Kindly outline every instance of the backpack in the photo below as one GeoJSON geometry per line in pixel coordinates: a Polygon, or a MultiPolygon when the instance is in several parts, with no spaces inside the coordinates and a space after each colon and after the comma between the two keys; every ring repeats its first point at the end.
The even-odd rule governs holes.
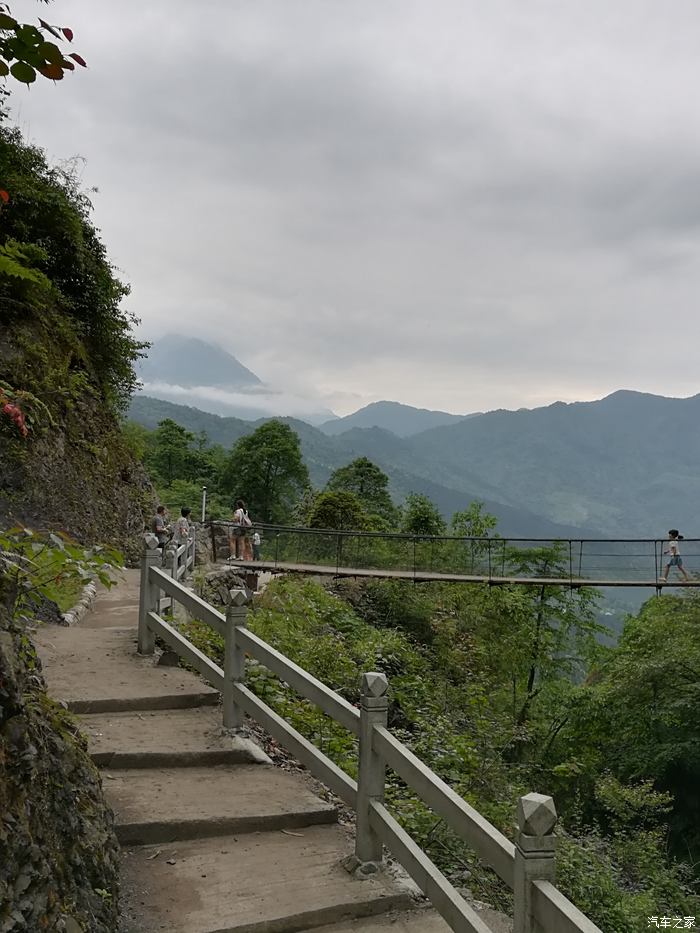
{"type": "Polygon", "coordinates": [[[241,521],[240,523],[242,527],[252,527],[252,522],[246,510],[243,510],[242,513],[241,521]]]}

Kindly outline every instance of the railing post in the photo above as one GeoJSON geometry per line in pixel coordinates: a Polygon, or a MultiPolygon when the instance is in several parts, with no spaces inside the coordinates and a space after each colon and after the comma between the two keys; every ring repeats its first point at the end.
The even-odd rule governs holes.
{"type": "Polygon", "coordinates": [[[514,916],[513,933],[537,933],[539,928],[532,913],[532,882],[540,880],[554,881],[555,871],[555,850],[556,838],[552,832],[557,820],[556,808],[553,799],[549,796],[536,793],[531,793],[520,798],[518,802],[518,832],[516,838],[514,870],[514,916]]]}
{"type": "Polygon", "coordinates": [[[145,655],[150,655],[154,653],[155,645],[155,636],[148,625],[148,611],[158,612],[158,606],[159,590],[158,586],[150,582],[149,575],[151,566],[159,566],[161,561],[161,553],[157,548],[147,549],[142,558],[141,563],[139,613],[138,632],[138,653],[145,655]]]}
{"type": "Polygon", "coordinates": [[[375,801],[384,802],[386,764],[372,747],[372,737],[374,726],[387,726],[388,706],[388,681],[383,673],[369,672],[362,674],[360,719],[355,863],[365,873],[375,873],[382,861],[382,844],[370,826],[370,802],[375,801]]]}
{"type": "Polygon", "coordinates": [[[245,627],[247,622],[247,595],[243,589],[230,590],[231,600],[227,610],[226,619],[224,654],[223,723],[224,727],[230,729],[240,729],[244,722],[244,713],[240,706],[236,703],[234,687],[236,683],[245,683],[245,653],[238,643],[236,636],[236,626],[245,627]]]}

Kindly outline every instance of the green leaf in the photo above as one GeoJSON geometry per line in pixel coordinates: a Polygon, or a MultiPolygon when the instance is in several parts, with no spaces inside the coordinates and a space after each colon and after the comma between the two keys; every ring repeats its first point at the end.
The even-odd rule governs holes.
{"type": "Polygon", "coordinates": [[[30,47],[38,47],[43,41],[43,37],[40,31],[34,26],[24,24],[16,27],[15,32],[19,39],[26,45],[30,47]]]}
{"type": "Polygon", "coordinates": [[[34,68],[24,62],[18,61],[11,66],[10,71],[13,77],[20,82],[28,85],[32,83],[36,80],[36,73],[34,68]]]}
{"type": "Polygon", "coordinates": [[[41,43],[37,50],[38,54],[48,63],[56,65],[61,65],[63,60],[63,55],[57,44],[47,41],[41,43]]]}
{"type": "Polygon", "coordinates": [[[0,29],[13,29],[17,26],[17,21],[11,16],[5,13],[0,13],[0,29]]]}
{"type": "Polygon", "coordinates": [[[0,60],[0,76],[7,76],[9,73],[9,67],[4,61],[0,60]]]}

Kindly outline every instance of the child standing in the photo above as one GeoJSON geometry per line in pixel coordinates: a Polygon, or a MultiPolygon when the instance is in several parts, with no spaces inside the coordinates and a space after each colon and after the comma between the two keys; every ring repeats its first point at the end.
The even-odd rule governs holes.
{"type": "Polygon", "coordinates": [[[261,537],[258,531],[256,529],[253,535],[252,539],[253,555],[253,560],[258,561],[260,560],[261,537]]]}
{"type": "Polygon", "coordinates": [[[669,543],[668,549],[664,551],[664,554],[669,554],[670,558],[665,568],[661,581],[667,582],[670,569],[672,566],[676,566],[687,582],[691,579],[683,566],[683,562],[680,555],[679,542],[684,539],[677,529],[672,529],[668,531],[669,543]]]}

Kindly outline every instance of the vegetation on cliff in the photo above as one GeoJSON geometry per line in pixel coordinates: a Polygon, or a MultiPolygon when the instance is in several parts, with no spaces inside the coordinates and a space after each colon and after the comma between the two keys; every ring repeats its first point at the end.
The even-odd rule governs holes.
{"type": "MultiPolygon", "coordinates": [[[[74,718],[48,697],[31,636],[32,627],[40,617],[57,616],[56,600],[70,602],[87,578],[103,576],[104,560],[90,545],[106,541],[134,554],[153,498],[150,482],[123,436],[119,417],[135,384],[133,364],[143,346],[132,335],[133,320],[121,303],[128,290],[117,278],[90,217],[90,204],[70,166],[51,167],[40,149],[26,144],[0,113],[0,519],[0,932],[49,931],[114,933],[118,912],[118,848],[100,780],[74,718]],[[16,523],[53,532],[43,539],[24,528],[8,530],[16,523]]],[[[42,69],[33,56],[34,30],[16,36],[14,77],[28,81],[29,68],[42,69]]],[[[7,51],[8,25],[0,21],[0,50],[7,51]]]]}
{"type": "Polygon", "coordinates": [[[41,527],[59,527],[87,542],[108,541],[130,551],[153,501],[150,483],[123,437],[118,417],[136,382],[133,365],[143,346],[132,335],[133,318],[120,304],[128,290],[116,276],[90,217],[90,204],[69,167],[52,168],[39,148],[25,144],[17,130],[0,121],[0,186],[9,194],[0,216],[0,308],[4,325],[0,333],[0,439],[0,523],[18,519],[41,527]],[[18,424],[16,410],[25,420],[18,424]]]}

